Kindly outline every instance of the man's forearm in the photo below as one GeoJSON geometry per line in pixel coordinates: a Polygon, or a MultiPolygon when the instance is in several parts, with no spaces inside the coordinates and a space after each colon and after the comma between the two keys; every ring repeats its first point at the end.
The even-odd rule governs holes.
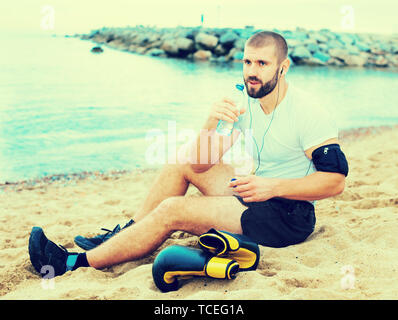
{"type": "Polygon", "coordinates": [[[296,200],[306,200],[310,201],[319,200],[337,195],[343,192],[345,184],[345,179],[344,175],[337,173],[321,172],[319,171],[302,178],[292,179],[279,179],[276,189],[276,193],[278,197],[296,200]]]}
{"type": "Polygon", "coordinates": [[[215,119],[209,118],[200,132],[196,140],[196,144],[194,147],[194,156],[190,158],[196,158],[195,163],[191,164],[192,169],[196,172],[202,172],[206,171],[211,168],[214,164],[218,163],[226,151],[228,151],[236,140],[240,133],[235,131],[229,136],[223,136],[217,133],[216,128],[219,120],[215,119]]]}
{"type": "Polygon", "coordinates": [[[195,158],[194,162],[191,166],[195,172],[203,172],[208,170],[211,166],[211,161],[210,157],[211,153],[210,146],[211,146],[210,142],[210,132],[216,128],[218,122],[214,119],[209,118],[201,130],[196,140],[194,147],[196,149],[192,150],[194,152],[194,156],[191,158],[195,158]]]}

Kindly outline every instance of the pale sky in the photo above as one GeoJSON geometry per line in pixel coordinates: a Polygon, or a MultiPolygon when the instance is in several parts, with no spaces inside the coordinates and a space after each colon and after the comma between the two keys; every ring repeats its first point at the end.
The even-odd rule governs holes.
{"type": "Polygon", "coordinates": [[[1,16],[0,21],[0,32],[17,32],[69,34],[82,33],[105,26],[134,26],[139,24],[166,27],[174,27],[178,25],[191,26],[201,25],[201,14],[204,14],[204,26],[213,27],[243,27],[247,25],[252,25],[256,28],[271,29],[294,29],[298,26],[315,30],[326,28],[336,31],[357,32],[398,33],[396,14],[398,10],[398,1],[392,0],[278,0],[271,1],[263,0],[142,0],[114,0],[110,1],[92,0],[1,0],[0,7],[1,16]]]}

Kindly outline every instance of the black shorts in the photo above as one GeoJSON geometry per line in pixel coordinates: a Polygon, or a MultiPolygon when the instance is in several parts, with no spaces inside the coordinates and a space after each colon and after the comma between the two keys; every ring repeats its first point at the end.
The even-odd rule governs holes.
{"type": "Polygon", "coordinates": [[[314,207],[313,204],[307,201],[292,200],[281,198],[272,198],[266,201],[258,202],[244,202],[240,196],[235,196],[242,204],[248,207],[243,213],[241,217],[241,223],[243,234],[251,238],[252,240],[261,245],[278,248],[296,244],[303,242],[314,230],[316,220],[314,207]]]}

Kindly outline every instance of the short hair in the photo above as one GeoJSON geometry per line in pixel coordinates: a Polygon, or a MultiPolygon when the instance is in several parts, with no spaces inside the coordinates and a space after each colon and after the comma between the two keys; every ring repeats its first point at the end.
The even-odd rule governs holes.
{"type": "Polygon", "coordinates": [[[258,48],[266,46],[273,44],[274,45],[278,61],[280,63],[287,58],[288,54],[288,47],[286,41],[283,36],[275,32],[269,31],[261,31],[253,35],[247,40],[246,45],[258,48]]]}

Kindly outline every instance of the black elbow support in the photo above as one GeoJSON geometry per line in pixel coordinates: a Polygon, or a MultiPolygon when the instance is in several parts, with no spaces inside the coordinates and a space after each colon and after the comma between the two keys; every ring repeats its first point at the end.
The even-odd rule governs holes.
{"type": "Polygon", "coordinates": [[[312,160],[315,167],[317,171],[329,172],[333,172],[340,173],[347,177],[349,169],[348,167],[348,163],[344,154],[340,148],[339,144],[328,144],[330,145],[325,145],[318,148],[313,151],[312,156],[312,160]]]}

